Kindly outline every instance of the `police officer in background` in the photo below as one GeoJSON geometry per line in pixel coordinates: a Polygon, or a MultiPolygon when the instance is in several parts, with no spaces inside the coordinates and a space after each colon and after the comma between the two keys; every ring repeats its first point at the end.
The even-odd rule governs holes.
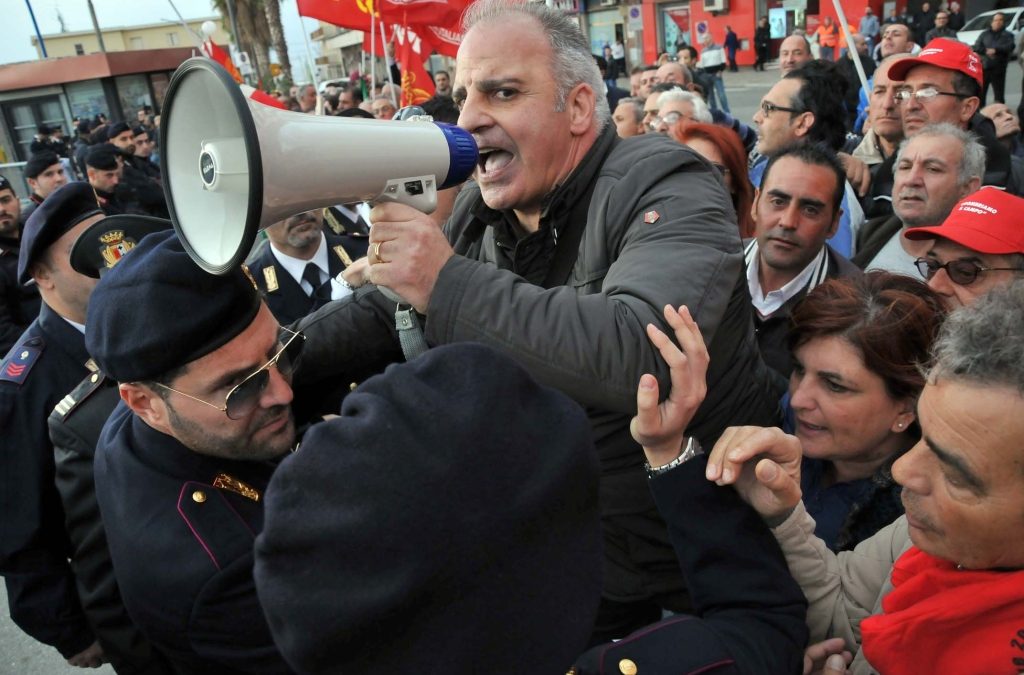
{"type": "Polygon", "coordinates": [[[38,292],[34,286],[25,287],[17,282],[17,272],[21,234],[21,204],[10,182],[0,175],[0,353],[5,354],[21,334],[39,313],[40,303],[38,292]]]}
{"type": "Polygon", "coordinates": [[[279,322],[286,324],[291,323],[331,301],[341,299],[353,292],[340,274],[354,262],[345,240],[337,235],[325,233],[320,210],[296,214],[265,229],[268,241],[248,264],[267,305],[279,322]]]}
{"type": "Polygon", "coordinates": [[[31,203],[24,211],[22,215],[23,222],[27,222],[27,220],[38,205],[42,203],[46,198],[69,180],[59,156],[51,150],[46,150],[30,157],[23,169],[23,174],[31,192],[29,196],[31,203]]]}
{"type": "Polygon", "coordinates": [[[0,572],[5,578],[12,620],[30,636],[57,649],[72,666],[97,667],[105,657],[83,613],[69,562],[70,546],[64,525],[64,515],[54,483],[54,454],[47,430],[47,415],[94,367],[85,348],[84,329],[86,310],[95,280],[77,273],[70,266],[68,252],[80,233],[104,216],[89,185],[77,182],[60,187],[30,216],[22,236],[18,269],[18,283],[35,282],[43,301],[39,317],[31,324],[0,365],[0,475],[5,487],[0,492],[0,572]]]}
{"type": "MultiPolygon", "coordinates": [[[[106,657],[119,675],[168,675],[173,672],[169,663],[146,639],[128,616],[115,577],[94,488],[93,460],[101,429],[120,399],[116,383],[98,371],[91,373],[55,407],[48,420],[49,434],[54,447],[57,488],[64,508],[66,527],[71,546],[71,564],[82,606],[106,657]]],[[[112,216],[98,221],[81,234],[71,250],[71,266],[80,274],[96,279],[124,258],[145,235],[172,228],[169,221],[141,216],[112,216]]]]}

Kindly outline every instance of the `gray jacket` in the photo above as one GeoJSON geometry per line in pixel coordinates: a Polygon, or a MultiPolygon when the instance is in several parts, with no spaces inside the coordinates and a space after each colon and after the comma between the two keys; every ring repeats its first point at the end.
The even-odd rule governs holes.
{"type": "Polygon", "coordinates": [[[788,519],[772,530],[786,558],[790,572],[801,587],[809,603],[807,619],[812,644],[830,637],[842,637],[855,657],[849,668],[851,675],[869,675],[876,672],[861,651],[860,621],[870,616],[882,613],[881,601],[893,588],[890,576],[894,562],[911,547],[906,517],[902,516],[861,543],[854,550],[834,554],[814,535],[815,521],[807,514],[802,501],[788,519]]]}
{"type": "MultiPolygon", "coordinates": [[[[480,341],[512,355],[540,381],[564,391],[588,410],[602,464],[602,504],[605,514],[654,513],[654,505],[642,470],[643,452],[629,435],[629,422],[636,409],[636,386],[643,372],[657,375],[663,397],[669,389],[669,370],[646,336],[645,326],[651,322],[672,335],[661,314],[665,305],[687,305],[701,328],[711,356],[707,396],[689,431],[709,447],[730,424],[774,424],[778,396],[758,353],[736,219],[729,196],[705,160],[682,145],[662,135],[646,135],[622,141],[608,128],[565,182],[551,193],[538,232],[522,236],[509,221],[515,216],[487,208],[476,185],[468,185],[461,191],[445,231],[456,253],[442,268],[433,290],[425,322],[425,336],[430,346],[462,341],[480,341]],[[574,226],[583,226],[575,258],[567,278],[549,279],[557,240],[572,242],[574,226]]],[[[361,289],[350,298],[330,304],[302,322],[309,339],[297,379],[346,374],[381,366],[380,351],[395,356],[393,305],[372,289],[361,289]]],[[[666,534],[663,548],[674,578],[680,575],[666,534]]],[[[610,593],[625,601],[643,594],[636,589],[610,593]]]]}

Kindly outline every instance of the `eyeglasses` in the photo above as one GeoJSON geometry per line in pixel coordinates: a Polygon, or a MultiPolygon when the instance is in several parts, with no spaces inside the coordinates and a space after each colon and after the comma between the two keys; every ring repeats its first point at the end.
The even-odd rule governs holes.
{"type": "Polygon", "coordinates": [[[793,114],[798,114],[804,112],[794,108],[785,107],[766,101],[762,101],[760,105],[761,110],[764,116],[768,118],[772,112],[776,111],[787,112],[793,114]]]}
{"type": "Polygon", "coordinates": [[[967,98],[967,95],[954,92],[947,92],[941,91],[934,87],[925,87],[916,91],[909,89],[902,89],[895,92],[894,97],[898,103],[904,103],[909,101],[912,97],[917,99],[920,102],[926,102],[931,100],[940,95],[955,97],[959,99],[967,98]]]}
{"type": "Polygon", "coordinates": [[[290,377],[294,372],[300,357],[306,336],[282,327],[278,342],[282,342],[281,338],[291,335],[273,358],[230,390],[226,396],[224,406],[218,406],[202,399],[180,391],[158,382],[153,383],[160,387],[226,413],[227,417],[232,420],[238,420],[244,418],[256,409],[260,396],[269,383],[269,368],[275,366],[283,377],[290,377]]]}
{"type": "Polygon", "coordinates": [[[944,269],[952,282],[961,286],[971,285],[981,273],[992,271],[1023,271],[1015,268],[989,268],[983,267],[970,260],[964,259],[959,259],[940,264],[936,259],[918,258],[915,262],[918,271],[925,279],[930,281],[940,269],[944,269]]]}
{"type": "Polygon", "coordinates": [[[668,113],[663,116],[655,116],[650,123],[650,128],[656,131],[661,124],[664,124],[670,126],[676,123],[681,119],[692,121],[693,118],[689,117],[684,117],[682,113],[673,111],[668,113]]]}

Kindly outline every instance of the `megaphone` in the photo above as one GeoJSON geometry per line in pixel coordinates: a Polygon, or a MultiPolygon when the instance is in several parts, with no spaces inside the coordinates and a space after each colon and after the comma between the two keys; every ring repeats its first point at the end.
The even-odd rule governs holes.
{"type": "Polygon", "coordinates": [[[212,60],[199,57],[186,60],[171,77],[163,105],[161,131],[161,164],[171,220],[184,247],[195,262],[211,273],[223,274],[245,261],[260,230],[292,215],[319,207],[363,201],[397,201],[430,213],[436,206],[436,191],[466,181],[478,161],[477,146],[471,135],[458,127],[426,121],[385,121],[317,116],[277,109],[247,98],[232,77],[212,60]]]}

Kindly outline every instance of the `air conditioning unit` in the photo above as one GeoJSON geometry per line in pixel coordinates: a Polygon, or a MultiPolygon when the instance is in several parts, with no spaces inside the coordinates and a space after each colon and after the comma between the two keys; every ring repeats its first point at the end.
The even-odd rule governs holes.
{"type": "Polygon", "coordinates": [[[618,4],[618,0],[600,0],[600,6],[614,6],[618,4]]]}
{"type": "Polygon", "coordinates": [[[709,12],[728,12],[728,0],[703,0],[704,11],[709,12]]]}

